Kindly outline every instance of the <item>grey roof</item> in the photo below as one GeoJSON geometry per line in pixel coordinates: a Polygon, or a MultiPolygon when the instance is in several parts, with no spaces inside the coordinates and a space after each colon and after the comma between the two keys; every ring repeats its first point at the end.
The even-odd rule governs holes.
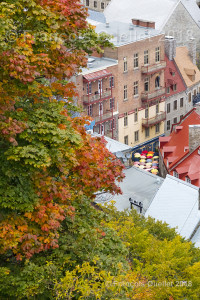
{"type": "MultiPolygon", "coordinates": [[[[129,151],[133,148],[125,144],[119,142],[115,140],[108,137],[104,136],[105,140],[107,141],[106,148],[112,153],[127,151],[129,151]]],[[[94,132],[92,135],[92,136],[96,137],[100,137],[103,136],[99,134],[94,132]]]]}
{"type": "Polygon", "coordinates": [[[89,63],[88,64],[87,68],[83,68],[81,74],[84,75],[100,70],[104,69],[108,67],[113,66],[119,63],[117,62],[119,61],[112,59],[107,58],[103,58],[93,57],[92,56],[89,58],[93,60],[93,62],[89,63]]]}
{"type": "Polygon", "coordinates": [[[130,23],[130,21],[128,25],[126,22],[115,21],[111,21],[111,22],[105,24],[101,23],[97,24],[96,27],[95,31],[98,33],[104,32],[112,36],[112,37],[110,41],[116,46],[120,46],[124,45],[149,38],[159,35],[160,33],[159,31],[152,28],[148,28],[135,26],[130,23]]]}
{"type": "Polygon", "coordinates": [[[196,3],[196,0],[161,0],[145,0],[112,0],[110,4],[106,8],[104,12],[107,22],[118,21],[130,23],[132,18],[143,19],[150,21],[155,21],[157,30],[161,31],[179,3],[183,2],[182,3],[196,23],[200,26],[200,11],[196,3]]]}
{"type": "Polygon", "coordinates": [[[143,203],[144,211],[145,212],[149,206],[151,202],[157,191],[161,185],[163,183],[164,179],[155,175],[140,169],[133,167],[129,168],[124,171],[125,175],[123,182],[116,184],[122,189],[122,195],[103,194],[96,199],[97,202],[103,202],[112,200],[117,201],[115,205],[117,209],[121,211],[125,209],[130,208],[129,198],[143,203]]]}
{"type": "Polygon", "coordinates": [[[184,237],[188,239],[191,237],[196,227],[200,220],[200,211],[198,210],[199,200],[199,188],[174,177],[169,175],[167,175],[166,179],[155,196],[152,202],[145,215],[146,217],[150,216],[156,219],[167,223],[169,226],[174,228],[177,227],[177,232],[184,237]]]}
{"type": "Polygon", "coordinates": [[[107,22],[106,21],[106,19],[103,13],[101,12],[94,11],[89,9],[88,11],[89,15],[88,19],[103,23],[107,22]]]}
{"type": "Polygon", "coordinates": [[[181,0],[181,1],[185,7],[199,27],[200,27],[200,10],[196,2],[196,0],[189,0],[191,1],[185,0],[181,0]]]}
{"type": "Polygon", "coordinates": [[[154,21],[156,24],[156,29],[161,30],[169,17],[172,13],[180,0],[122,0],[112,0],[110,4],[106,8],[104,12],[107,22],[118,21],[130,23],[133,18],[142,19],[150,21],[154,21]]]}

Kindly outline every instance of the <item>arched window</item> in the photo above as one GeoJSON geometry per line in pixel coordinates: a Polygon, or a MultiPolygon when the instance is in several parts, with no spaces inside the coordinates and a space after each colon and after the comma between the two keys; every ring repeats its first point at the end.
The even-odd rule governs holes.
{"type": "Polygon", "coordinates": [[[158,88],[160,87],[160,76],[157,76],[155,79],[155,87],[158,88]]]}

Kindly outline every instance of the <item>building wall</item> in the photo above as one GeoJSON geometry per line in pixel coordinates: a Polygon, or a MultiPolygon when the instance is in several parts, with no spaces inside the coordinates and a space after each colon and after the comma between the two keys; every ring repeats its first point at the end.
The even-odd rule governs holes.
{"type": "Polygon", "coordinates": [[[193,102],[188,100],[188,96],[185,91],[180,93],[176,94],[169,97],[166,97],[165,107],[166,113],[165,132],[165,135],[169,135],[171,130],[171,126],[175,123],[173,119],[177,118],[177,122],[179,122],[182,116],[183,116],[193,108],[193,102]],[[170,102],[170,111],[168,114],[167,109],[167,104],[169,104],[170,102]],[[174,109],[174,101],[177,101],[177,109],[174,109]],[[180,106],[181,102],[180,98],[183,98],[183,107],[180,106]],[[170,121],[170,129],[167,128],[167,122],[170,121]]]}
{"type": "Polygon", "coordinates": [[[109,4],[111,0],[84,0],[82,1],[84,5],[90,9],[101,12],[104,11],[104,10],[108,4],[109,4]]]}
{"type": "Polygon", "coordinates": [[[176,38],[178,47],[179,46],[186,45],[188,45],[189,39],[193,36],[196,40],[198,53],[200,50],[200,29],[190,15],[181,2],[180,2],[172,14],[167,23],[164,27],[164,31],[166,35],[172,36],[176,38]]]}
{"type": "MultiPolygon", "coordinates": [[[[127,126],[124,126],[124,117],[119,117],[119,141],[123,143],[124,143],[124,137],[128,135],[128,145],[133,147],[146,142],[149,140],[159,136],[164,133],[164,121],[158,124],[160,124],[159,132],[156,132],[156,125],[153,125],[149,127],[149,135],[147,138],[145,135],[145,129],[142,125],[143,119],[145,119],[145,109],[141,107],[138,111],[138,119],[139,120],[135,121],[135,114],[133,111],[132,113],[128,115],[128,122],[127,126]],[[139,133],[139,137],[138,141],[135,141],[135,132],[138,131],[139,133]]],[[[156,105],[152,105],[149,109],[149,119],[154,118],[156,115],[156,105]]],[[[165,101],[164,101],[159,104],[159,112],[165,112],[165,101]]]]}
{"type": "MultiPolygon", "coordinates": [[[[114,78],[114,85],[112,88],[112,96],[102,101],[103,105],[103,113],[101,117],[99,115],[99,102],[95,103],[91,103],[92,107],[92,112],[91,117],[95,120],[96,124],[94,128],[94,131],[101,134],[105,134],[107,136],[118,140],[118,105],[117,96],[118,92],[117,90],[118,74],[117,69],[118,71],[117,65],[105,68],[111,73],[114,78]],[[114,105],[113,112],[110,108],[110,99],[114,97],[114,105]],[[113,130],[111,130],[111,118],[113,118],[115,126],[113,130]],[[104,126],[101,129],[100,125],[104,126]]],[[[78,98],[78,104],[82,107],[84,116],[88,114],[88,104],[83,102],[83,97],[87,98],[87,83],[84,81],[82,73],[76,77],[76,83],[78,95],[77,100],[78,98]]],[[[102,88],[103,92],[110,88],[109,77],[102,79],[102,88]]],[[[92,89],[91,94],[95,94],[95,92],[98,92],[98,80],[92,82],[91,89],[92,89]]]]}

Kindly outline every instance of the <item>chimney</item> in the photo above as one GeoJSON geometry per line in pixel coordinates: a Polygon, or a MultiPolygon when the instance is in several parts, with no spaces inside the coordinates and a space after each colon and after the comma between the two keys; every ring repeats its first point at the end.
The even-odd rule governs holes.
{"type": "Polygon", "coordinates": [[[190,38],[190,40],[188,44],[189,55],[194,65],[195,64],[196,66],[196,58],[197,54],[196,47],[196,43],[195,38],[190,38]]]}
{"type": "Polygon", "coordinates": [[[155,22],[143,20],[141,19],[132,19],[132,23],[133,25],[147,28],[151,28],[155,29],[155,22]]]}
{"type": "Polygon", "coordinates": [[[174,37],[170,36],[165,36],[165,53],[170,61],[174,59],[176,56],[176,41],[174,37]]]}
{"type": "Polygon", "coordinates": [[[189,151],[190,153],[196,149],[200,144],[200,124],[198,125],[189,125],[189,151]]]}

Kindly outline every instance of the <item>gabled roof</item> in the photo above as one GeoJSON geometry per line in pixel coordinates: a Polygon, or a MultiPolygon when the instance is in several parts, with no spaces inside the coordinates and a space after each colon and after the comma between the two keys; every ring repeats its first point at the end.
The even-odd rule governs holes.
{"type": "Polygon", "coordinates": [[[133,18],[146,20],[156,22],[156,29],[161,30],[173,12],[180,0],[162,0],[162,4],[160,0],[112,0],[105,10],[104,13],[107,22],[118,21],[124,22],[129,24],[133,18]]]}
{"type": "Polygon", "coordinates": [[[185,147],[189,147],[189,125],[193,125],[200,124],[200,116],[196,113],[197,112],[193,109],[184,120],[184,117],[178,124],[178,126],[182,125],[182,129],[176,131],[176,128],[170,135],[171,139],[167,142],[162,145],[162,142],[160,150],[162,154],[165,149],[169,149],[173,151],[172,152],[167,154],[167,157],[167,158],[163,158],[166,166],[167,166],[167,159],[168,157],[169,164],[169,168],[171,171],[176,163],[177,163],[185,156],[189,153],[189,149],[185,151],[185,147]]]}
{"type": "Polygon", "coordinates": [[[174,59],[179,70],[187,87],[190,87],[199,82],[200,82],[200,72],[197,66],[193,64],[193,63],[189,55],[189,53],[187,47],[177,47],[176,50],[176,55],[175,59],[174,59]]]}
{"type": "Polygon", "coordinates": [[[161,0],[144,0],[112,0],[109,4],[104,11],[104,14],[106,18],[107,22],[118,21],[130,23],[133,18],[140,19],[144,19],[150,21],[155,21],[156,25],[156,29],[161,31],[173,13],[176,8],[178,4],[182,3],[185,8],[199,27],[200,27],[200,11],[196,3],[196,0],[161,0]]]}
{"type": "Polygon", "coordinates": [[[169,226],[174,228],[177,227],[177,232],[184,237],[188,239],[190,238],[200,220],[200,211],[198,210],[199,200],[199,189],[195,186],[169,175],[168,174],[162,185],[159,189],[145,215],[145,217],[151,216],[156,219],[167,223],[169,226]]]}
{"type": "Polygon", "coordinates": [[[191,181],[196,180],[195,184],[196,186],[200,186],[200,156],[198,153],[198,148],[185,157],[185,159],[178,164],[175,169],[180,174],[185,173],[185,177],[186,175],[191,181]]]}
{"type": "Polygon", "coordinates": [[[111,200],[114,200],[116,208],[121,211],[125,209],[130,208],[129,198],[143,203],[144,212],[146,211],[150,204],[157,191],[161,185],[163,183],[164,179],[158,176],[145,171],[134,167],[130,168],[125,170],[124,169],[125,177],[121,183],[115,182],[122,190],[122,194],[116,195],[111,195],[107,193],[102,195],[96,199],[96,202],[103,202],[111,200]]]}

